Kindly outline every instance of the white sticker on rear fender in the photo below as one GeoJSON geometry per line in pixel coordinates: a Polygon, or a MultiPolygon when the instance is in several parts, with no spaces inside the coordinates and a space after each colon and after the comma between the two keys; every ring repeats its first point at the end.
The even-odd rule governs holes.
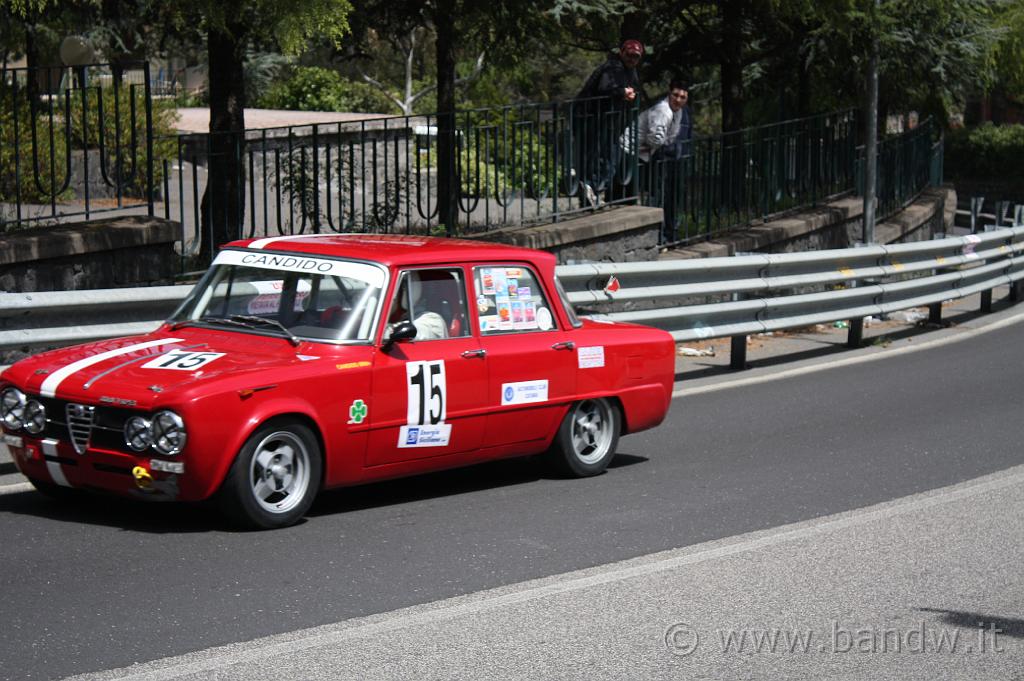
{"type": "Polygon", "coordinates": [[[590,347],[580,347],[577,352],[578,362],[578,368],[582,369],[593,368],[599,368],[605,366],[604,346],[592,346],[590,347]]]}

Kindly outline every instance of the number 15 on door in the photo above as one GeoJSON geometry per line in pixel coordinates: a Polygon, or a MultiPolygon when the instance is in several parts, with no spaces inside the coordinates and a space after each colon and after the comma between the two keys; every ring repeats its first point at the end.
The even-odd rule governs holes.
{"type": "Polygon", "coordinates": [[[408,394],[407,423],[411,425],[433,425],[445,422],[446,415],[446,383],[445,364],[443,360],[410,362],[406,364],[408,394]]]}

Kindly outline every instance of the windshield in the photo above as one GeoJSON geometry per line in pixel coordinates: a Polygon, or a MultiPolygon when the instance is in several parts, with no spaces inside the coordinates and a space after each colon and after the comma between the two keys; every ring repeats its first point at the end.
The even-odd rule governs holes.
{"type": "Polygon", "coordinates": [[[368,341],[372,338],[379,305],[386,279],[386,271],[381,267],[365,263],[289,254],[228,250],[218,254],[211,269],[168,322],[178,325],[197,323],[256,329],[261,332],[317,341],[368,341]]]}

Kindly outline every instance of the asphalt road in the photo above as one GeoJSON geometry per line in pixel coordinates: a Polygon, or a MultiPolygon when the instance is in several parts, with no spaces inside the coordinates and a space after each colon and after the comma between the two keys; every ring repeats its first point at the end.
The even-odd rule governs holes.
{"type": "MultiPolygon", "coordinates": [[[[0,623],[0,675],[8,679],[38,679],[115,668],[206,648],[386,612],[489,589],[807,521],[954,484],[1024,463],[1019,434],[1024,368],[1016,350],[1024,339],[1024,324],[1015,324],[965,341],[890,358],[676,399],[668,422],[656,430],[623,438],[613,470],[589,481],[550,479],[530,461],[505,462],[324,495],[308,522],[288,530],[269,533],[232,533],[210,509],[95,500],[83,506],[58,506],[30,493],[0,495],[0,623]]],[[[746,577],[771,586],[777,573],[766,564],[746,577]]],[[[721,599],[737,592],[722,587],[721,599]]]]}

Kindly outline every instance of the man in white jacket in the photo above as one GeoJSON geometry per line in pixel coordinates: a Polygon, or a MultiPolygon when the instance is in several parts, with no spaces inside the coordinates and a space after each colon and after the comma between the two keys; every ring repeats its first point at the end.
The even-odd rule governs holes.
{"type": "MultiPolygon", "coordinates": [[[[676,204],[678,185],[682,180],[679,160],[690,153],[690,141],[692,137],[692,125],[687,107],[688,85],[679,79],[670,82],[668,95],[639,115],[637,125],[636,152],[641,162],[640,171],[641,191],[663,208],[662,243],[674,242],[676,236],[676,204]]],[[[628,152],[631,148],[630,129],[623,133],[622,145],[628,152]]]]}
{"type": "MultiPolygon", "coordinates": [[[[670,83],[668,95],[640,115],[638,121],[639,159],[645,163],[660,152],[664,154],[670,151],[670,146],[688,141],[690,136],[690,126],[688,112],[685,108],[688,100],[688,92],[686,84],[678,80],[674,80],[670,83]]],[[[668,153],[669,156],[678,155],[678,149],[674,154],[668,153]]]]}

